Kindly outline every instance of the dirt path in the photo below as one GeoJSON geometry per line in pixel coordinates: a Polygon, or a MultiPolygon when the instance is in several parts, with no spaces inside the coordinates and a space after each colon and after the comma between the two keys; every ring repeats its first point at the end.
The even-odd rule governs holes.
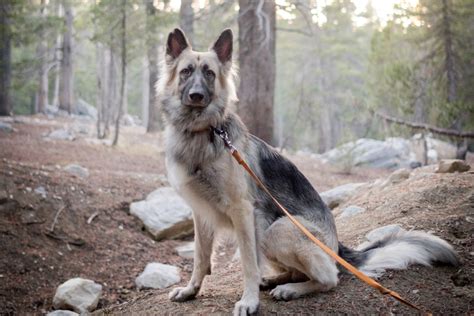
{"type": "MultiPolygon", "coordinates": [[[[182,269],[182,285],[189,279],[193,261],[177,256],[173,248],[183,241],[154,242],[143,230],[140,222],[127,213],[130,202],[142,199],[151,191],[166,184],[161,135],[146,135],[140,127],[125,127],[119,148],[111,148],[93,140],[93,124],[75,122],[70,119],[50,120],[41,116],[31,118],[23,118],[12,123],[16,131],[10,134],[0,133],[0,274],[0,314],[42,314],[51,310],[52,298],[58,285],[70,278],[79,276],[92,279],[104,285],[104,293],[99,305],[102,313],[147,314],[229,313],[241,292],[241,276],[239,263],[230,261],[233,254],[232,246],[222,246],[216,253],[214,274],[206,278],[201,294],[196,300],[181,304],[167,301],[167,290],[152,290],[137,292],[133,281],[147,263],[154,261],[176,265],[182,269]],[[71,141],[48,141],[42,135],[60,127],[73,127],[80,123],[89,130],[89,134],[78,134],[78,139],[71,141]],[[90,176],[85,179],[68,174],[62,167],[73,162],[89,169],[90,176]],[[45,199],[33,191],[42,185],[48,194],[45,199]],[[48,232],[58,211],[63,208],[52,233],[48,232]],[[93,214],[97,214],[89,225],[87,221],[93,214]]],[[[349,245],[356,245],[370,229],[390,223],[398,223],[407,228],[431,230],[454,244],[464,262],[463,272],[468,283],[472,280],[474,191],[474,174],[444,176],[421,172],[418,180],[383,191],[372,190],[350,202],[367,208],[367,212],[346,220],[337,220],[341,239],[349,245]]],[[[262,293],[261,314],[312,314],[316,312],[358,314],[410,313],[404,307],[380,296],[349,276],[343,275],[338,288],[330,292],[289,302],[274,302],[267,293],[262,293]]],[[[444,267],[429,268],[413,267],[409,271],[388,273],[382,280],[384,284],[407,295],[409,299],[429,307],[437,313],[449,314],[470,313],[474,302],[472,285],[456,286],[451,279],[457,270],[444,267]]],[[[305,156],[297,155],[291,158],[319,191],[350,182],[363,182],[388,175],[386,171],[355,170],[351,175],[338,174],[334,171],[305,156]]]]}

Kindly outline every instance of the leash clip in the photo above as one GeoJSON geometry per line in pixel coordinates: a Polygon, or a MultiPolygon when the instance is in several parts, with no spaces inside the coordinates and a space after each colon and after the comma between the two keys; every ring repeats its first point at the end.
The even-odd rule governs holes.
{"type": "Polygon", "coordinates": [[[228,135],[227,131],[223,130],[225,129],[220,129],[215,127],[211,127],[211,128],[215,134],[216,133],[223,141],[226,148],[227,147],[232,153],[237,150],[236,149],[231,142],[228,135]]]}

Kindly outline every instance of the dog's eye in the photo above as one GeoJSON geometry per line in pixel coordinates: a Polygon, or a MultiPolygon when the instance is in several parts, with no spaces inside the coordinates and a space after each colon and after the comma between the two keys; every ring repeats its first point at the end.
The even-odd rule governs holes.
{"type": "Polygon", "coordinates": [[[213,71],[211,70],[206,70],[205,75],[207,76],[205,77],[212,78],[215,76],[215,75],[213,71]]]}
{"type": "Polygon", "coordinates": [[[191,73],[190,69],[186,68],[184,68],[180,73],[185,76],[191,75],[189,74],[191,73]]]}

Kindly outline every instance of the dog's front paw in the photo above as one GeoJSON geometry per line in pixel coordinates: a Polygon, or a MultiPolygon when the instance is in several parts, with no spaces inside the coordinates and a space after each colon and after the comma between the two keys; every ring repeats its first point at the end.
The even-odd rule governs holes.
{"type": "Polygon", "coordinates": [[[255,300],[249,299],[242,299],[235,304],[233,315],[236,316],[244,316],[251,315],[256,313],[258,309],[259,303],[258,299],[253,299],[255,300]]]}
{"type": "Polygon", "coordinates": [[[188,287],[179,287],[172,290],[169,294],[169,299],[172,301],[181,302],[192,299],[196,296],[197,292],[197,289],[191,286],[186,286],[188,287]]]}
{"type": "Polygon", "coordinates": [[[300,296],[299,295],[293,288],[292,288],[290,284],[286,284],[284,285],[280,285],[273,289],[270,293],[270,294],[274,299],[279,300],[284,300],[286,301],[294,299],[300,296]]]}

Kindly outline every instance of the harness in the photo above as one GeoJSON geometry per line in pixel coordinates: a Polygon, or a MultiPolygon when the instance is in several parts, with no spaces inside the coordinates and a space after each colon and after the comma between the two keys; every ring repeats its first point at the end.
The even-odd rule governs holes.
{"type": "Polygon", "coordinates": [[[225,146],[236,161],[242,166],[261,189],[268,194],[268,195],[274,203],[290,220],[296,227],[314,243],[318,246],[327,254],[362,281],[377,290],[383,295],[388,295],[402,303],[416,310],[421,314],[432,316],[430,311],[423,312],[423,309],[412,303],[396,292],[385,287],[356,268],[341,257],[335,252],[318,239],[295,218],[273,195],[242,157],[237,149],[233,145],[225,129],[220,129],[215,127],[211,127],[211,134],[213,132],[223,140],[225,146]]]}

